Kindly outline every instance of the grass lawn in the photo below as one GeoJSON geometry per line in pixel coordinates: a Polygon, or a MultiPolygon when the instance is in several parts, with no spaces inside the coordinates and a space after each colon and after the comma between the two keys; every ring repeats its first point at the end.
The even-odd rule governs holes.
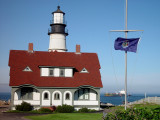
{"type": "Polygon", "coordinates": [[[52,114],[39,116],[27,116],[24,118],[28,118],[34,120],[101,120],[103,115],[101,114],[103,113],[56,113],[52,114]]]}
{"type": "MultiPolygon", "coordinates": [[[[152,103],[146,103],[142,104],[138,104],[132,105],[128,108],[133,108],[140,109],[141,108],[154,109],[159,107],[160,109],[160,105],[152,103]]],[[[125,111],[124,106],[116,106],[109,109],[115,110],[118,110],[125,111]]]]}
{"type": "Polygon", "coordinates": [[[132,106],[135,108],[144,108],[151,109],[160,108],[160,105],[152,103],[146,103],[144,104],[136,104],[132,106]]]}

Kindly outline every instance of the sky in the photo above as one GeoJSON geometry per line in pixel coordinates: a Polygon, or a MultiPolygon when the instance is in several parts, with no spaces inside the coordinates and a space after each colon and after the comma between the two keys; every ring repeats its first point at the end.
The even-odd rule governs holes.
{"type": "MultiPolygon", "coordinates": [[[[124,89],[125,69],[125,53],[122,51],[118,51],[114,50],[114,40],[118,37],[125,37],[125,33],[113,32],[108,32],[111,30],[125,30],[125,0],[54,0],[0,0],[0,74],[0,87],[0,92],[9,92],[10,88],[8,87],[9,79],[9,70],[8,63],[10,50],[28,50],[28,43],[34,43],[34,51],[48,51],[49,43],[48,28],[50,28],[50,21],[52,18],[52,12],[56,10],[58,5],[61,5],[60,9],[66,13],[65,18],[67,22],[67,27],[69,34],[66,39],[68,52],[75,52],[76,43],[81,45],[81,52],[97,53],[100,61],[101,69],[100,69],[103,86],[101,93],[118,91],[124,89]]],[[[128,29],[135,30],[144,30],[144,32],[132,32],[128,33],[128,38],[141,37],[141,40],[139,44],[137,53],[128,52],[127,57],[127,68],[128,82],[127,84],[128,92],[132,94],[135,93],[160,94],[160,88],[160,41],[159,37],[160,33],[160,0],[128,0],[128,29]]]]}

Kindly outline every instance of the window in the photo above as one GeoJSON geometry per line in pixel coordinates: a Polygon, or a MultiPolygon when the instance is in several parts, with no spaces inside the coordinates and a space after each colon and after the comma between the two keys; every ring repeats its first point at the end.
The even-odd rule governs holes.
{"type": "Polygon", "coordinates": [[[88,89],[84,89],[84,98],[85,100],[89,99],[89,90],[88,89]]]}
{"type": "Polygon", "coordinates": [[[49,76],[54,76],[54,69],[49,69],[49,76]]]}
{"type": "Polygon", "coordinates": [[[32,100],[33,98],[33,88],[27,87],[23,87],[25,88],[21,88],[21,99],[24,100],[32,100]]]}
{"type": "Polygon", "coordinates": [[[88,100],[89,98],[89,89],[80,89],[78,92],[78,96],[81,101],[83,99],[88,100]]]}
{"type": "Polygon", "coordinates": [[[66,93],[66,97],[65,98],[66,100],[70,100],[70,94],[68,93],[66,93]]]}
{"type": "Polygon", "coordinates": [[[88,73],[88,70],[85,68],[83,68],[80,73],[88,73]]]}
{"type": "Polygon", "coordinates": [[[25,71],[32,72],[32,71],[28,65],[23,71],[25,71]]]}
{"type": "Polygon", "coordinates": [[[60,97],[59,93],[55,93],[54,96],[54,100],[59,100],[60,98],[60,97]]]}
{"type": "Polygon", "coordinates": [[[64,77],[65,75],[65,69],[60,69],[60,77],[64,77]]]}
{"type": "Polygon", "coordinates": [[[58,66],[39,66],[40,70],[40,74],[41,76],[50,77],[73,77],[74,67],[70,67],[58,66]]]}
{"type": "Polygon", "coordinates": [[[79,99],[83,99],[83,89],[80,89],[79,92],[79,99]]]}
{"type": "Polygon", "coordinates": [[[49,99],[48,94],[49,93],[44,93],[44,98],[45,100],[49,99]]]}

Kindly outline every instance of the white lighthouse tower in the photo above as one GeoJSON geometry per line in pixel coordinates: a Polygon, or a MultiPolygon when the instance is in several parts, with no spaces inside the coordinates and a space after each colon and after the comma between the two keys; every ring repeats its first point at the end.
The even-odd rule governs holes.
{"type": "Polygon", "coordinates": [[[52,16],[53,14],[52,18],[51,25],[50,23],[51,28],[48,32],[48,35],[50,35],[49,49],[47,50],[51,51],[54,51],[63,52],[67,51],[66,46],[66,37],[68,34],[68,33],[65,29],[66,26],[65,21],[65,14],[64,12],[60,10],[60,6],[58,6],[56,11],[54,12],[52,12],[52,16]]]}

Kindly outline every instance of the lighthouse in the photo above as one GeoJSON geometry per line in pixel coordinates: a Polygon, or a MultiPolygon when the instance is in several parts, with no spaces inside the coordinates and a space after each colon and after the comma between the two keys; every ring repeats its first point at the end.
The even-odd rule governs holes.
{"type": "Polygon", "coordinates": [[[61,52],[65,52],[67,51],[66,46],[66,36],[68,35],[68,31],[66,30],[65,29],[66,25],[65,18],[65,14],[64,12],[60,10],[60,6],[58,6],[56,11],[52,12],[52,19],[50,24],[51,28],[51,29],[48,30],[48,35],[50,36],[49,49],[48,48],[49,52],[54,51],[61,52]]]}

